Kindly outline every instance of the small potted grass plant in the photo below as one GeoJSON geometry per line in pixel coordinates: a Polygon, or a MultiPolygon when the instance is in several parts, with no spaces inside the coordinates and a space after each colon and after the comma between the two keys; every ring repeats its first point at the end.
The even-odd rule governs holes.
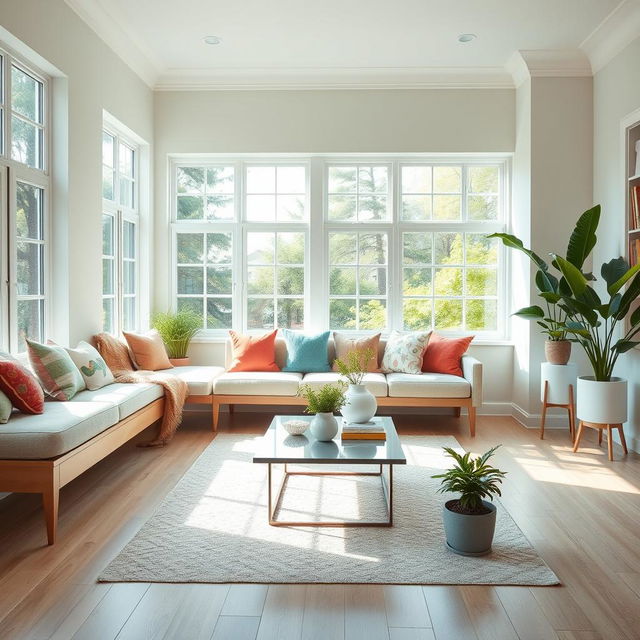
{"type": "Polygon", "coordinates": [[[186,356],[191,341],[196,333],[202,328],[202,317],[191,310],[180,310],[176,312],[157,312],[152,317],[152,327],[157,330],[161,337],[172,365],[177,366],[186,366],[190,364],[190,359],[186,356]]]}
{"type": "Polygon", "coordinates": [[[329,442],[338,434],[338,424],[334,414],[343,406],[346,400],[345,395],[346,384],[342,381],[335,384],[326,384],[316,391],[309,384],[301,385],[298,395],[305,398],[308,404],[304,412],[315,415],[310,424],[310,432],[316,439],[322,442],[329,442]]]}
{"type": "Polygon", "coordinates": [[[356,349],[349,352],[344,360],[336,359],[334,364],[339,373],[348,381],[348,388],[345,395],[346,401],[341,410],[343,416],[348,423],[365,423],[370,421],[377,411],[377,402],[375,397],[362,383],[364,376],[368,369],[369,364],[376,354],[372,348],[356,349]]]}
{"type": "Polygon", "coordinates": [[[443,473],[431,477],[442,481],[438,493],[460,493],[459,497],[446,502],[443,509],[443,517],[447,546],[457,554],[471,556],[485,555],[491,551],[496,519],[496,507],[492,502],[494,497],[501,495],[500,485],[506,473],[490,465],[489,460],[500,444],[478,457],[472,457],[470,453],[461,454],[450,448],[444,447],[445,452],[454,460],[454,466],[443,473]]]}

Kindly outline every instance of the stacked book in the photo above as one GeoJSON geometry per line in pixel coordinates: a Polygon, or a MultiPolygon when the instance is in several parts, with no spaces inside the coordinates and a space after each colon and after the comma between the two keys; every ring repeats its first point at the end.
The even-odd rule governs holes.
{"type": "Polygon", "coordinates": [[[361,423],[348,423],[344,422],[342,426],[342,440],[386,440],[386,434],[382,425],[375,422],[361,423]]]}

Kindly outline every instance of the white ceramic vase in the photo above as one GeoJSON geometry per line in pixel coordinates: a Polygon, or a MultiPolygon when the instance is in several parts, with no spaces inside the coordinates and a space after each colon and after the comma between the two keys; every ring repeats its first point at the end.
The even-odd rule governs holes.
{"type": "Polygon", "coordinates": [[[346,401],[341,409],[341,413],[347,422],[352,423],[364,423],[369,422],[376,412],[377,408],[377,402],[375,396],[370,392],[366,388],[363,384],[349,384],[348,388],[345,394],[346,401]]]}
{"type": "Polygon", "coordinates": [[[627,380],[613,376],[609,382],[595,380],[593,376],[582,376],[578,378],[577,391],[577,404],[576,411],[578,420],[601,424],[623,424],[627,419],[627,380]]]}
{"type": "Polygon", "coordinates": [[[310,423],[310,432],[318,441],[325,442],[331,441],[338,434],[338,423],[333,413],[316,413],[310,423]]]}

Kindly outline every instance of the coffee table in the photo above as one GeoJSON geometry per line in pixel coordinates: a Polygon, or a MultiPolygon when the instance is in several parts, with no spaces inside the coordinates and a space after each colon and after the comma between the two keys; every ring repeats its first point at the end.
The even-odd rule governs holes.
{"type": "Polygon", "coordinates": [[[282,416],[277,415],[273,419],[265,434],[261,439],[253,459],[253,463],[263,463],[268,465],[268,521],[271,526],[348,527],[389,527],[393,525],[393,466],[397,464],[406,464],[406,458],[392,419],[388,417],[376,417],[372,419],[384,427],[386,434],[386,441],[360,440],[342,442],[340,432],[332,442],[321,442],[315,439],[308,430],[301,436],[292,436],[287,433],[282,423],[291,419],[311,421],[312,416],[282,416]],[[379,476],[387,505],[388,519],[381,522],[358,521],[320,522],[287,521],[277,520],[275,515],[285,492],[289,477],[294,475],[317,476],[379,476]],[[379,471],[290,471],[289,465],[316,465],[320,467],[330,465],[376,465],[379,471]],[[276,465],[284,465],[284,476],[276,495],[273,497],[273,477],[272,468],[276,465]],[[388,477],[384,472],[386,467],[388,477]]]}

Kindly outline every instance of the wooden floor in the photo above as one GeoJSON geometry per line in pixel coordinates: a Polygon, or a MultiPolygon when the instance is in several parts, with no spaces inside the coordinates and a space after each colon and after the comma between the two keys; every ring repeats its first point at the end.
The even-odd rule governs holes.
{"type": "MultiPolygon", "coordinates": [[[[544,442],[509,418],[479,417],[477,439],[468,439],[465,418],[400,416],[395,419],[401,434],[445,433],[455,435],[465,447],[477,453],[501,442],[496,464],[509,472],[504,489],[503,504],[563,583],[561,587],[494,587],[338,585],[233,585],[96,584],[96,576],[134,534],[211,439],[208,417],[197,414],[190,416],[168,448],[149,450],[127,445],[61,490],[59,540],[54,547],[47,547],[39,497],[17,494],[0,501],[0,638],[119,640],[144,638],[293,640],[297,639],[480,640],[518,639],[608,640],[640,638],[640,456],[633,454],[621,461],[618,446],[614,463],[607,462],[605,449],[588,440],[578,455],[571,454],[567,432],[549,430],[544,442]]],[[[264,413],[238,413],[222,417],[222,430],[257,432],[266,424],[264,413]]]]}

